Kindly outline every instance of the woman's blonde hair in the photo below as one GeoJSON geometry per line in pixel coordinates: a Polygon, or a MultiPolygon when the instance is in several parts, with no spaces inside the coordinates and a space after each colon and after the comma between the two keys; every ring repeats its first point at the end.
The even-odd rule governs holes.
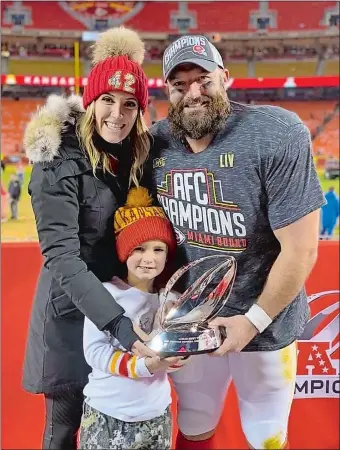
{"type": "MultiPolygon", "coordinates": [[[[83,149],[88,155],[95,177],[98,166],[102,167],[104,172],[112,173],[109,155],[95,146],[93,141],[93,137],[95,130],[95,114],[94,101],[86,109],[84,113],[77,123],[77,134],[83,149]]],[[[143,170],[143,165],[147,158],[150,150],[150,141],[151,137],[141,111],[139,109],[135,123],[129,135],[132,152],[132,163],[129,180],[129,187],[132,184],[139,187],[139,181],[141,178],[143,170]]]]}

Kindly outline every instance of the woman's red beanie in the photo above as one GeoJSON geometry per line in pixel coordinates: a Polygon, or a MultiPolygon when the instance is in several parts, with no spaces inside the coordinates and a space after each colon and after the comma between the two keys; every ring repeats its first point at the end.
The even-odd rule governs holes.
{"type": "Polygon", "coordinates": [[[135,96],[143,113],[148,105],[148,80],[141,66],[144,59],[145,48],[143,43],[137,33],[129,29],[122,27],[118,27],[109,30],[101,34],[98,40],[93,47],[93,60],[94,66],[88,76],[87,84],[84,89],[83,98],[84,109],[101,95],[108,92],[117,91],[129,93],[135,96]]]}

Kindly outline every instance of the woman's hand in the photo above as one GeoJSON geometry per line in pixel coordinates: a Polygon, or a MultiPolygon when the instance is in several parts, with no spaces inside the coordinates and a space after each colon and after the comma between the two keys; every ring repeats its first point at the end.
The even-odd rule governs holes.
{"type": "Polygon", "coordinates": [[[142,341],[147,342],[149,342],[152,338],[153,336],[151,337],[143,331],[135,321],[133,321],[133,329],[136,334],[140,337],[142,341]]]}
{"type": "Polygon", "coordinates": [[[120,316],[117,321],[111,328],[111,333],[127,351],[129,351],[135,355],[139,357],[154,357],[158,355],[155,352],[147,347],[142,341],[144,340],[135,330],[131,319],[125,316],[120,316]]]}
{"type": "MultiPolygon", "coordinates": [[[[154,351],[150,349],[140,341],[136,341],[132,347],[131,351],[137,356],[148,357],[156,357],[157,355],[154,351]]],[[[133,329],[136,334],[145,342],[150,342],[152,339],[157,333],[157,331],[154,331],[148,335],[138,326],[136,322],[133,322],[133,329]]]]}

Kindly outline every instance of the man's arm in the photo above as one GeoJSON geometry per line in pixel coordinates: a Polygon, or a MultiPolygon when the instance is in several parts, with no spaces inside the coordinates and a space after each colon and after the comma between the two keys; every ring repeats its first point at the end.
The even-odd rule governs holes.
{"type": "Polygon", "coordinates": [[[316,260],[318,243],[320,207],[324,204],[324,198],[313,162],[310,133],[305,125],[299,122],[287,129],[283,141],[278,143],[276,151],[271,153],[267,161],[267,170],[264,179],[264,187],[267,198],[268,219],[272,229],[281,246],[281,251],[270,270],[262,292],[246,314],[225,318],[218,318],[210,322],[212,326],[225,326],[227,334],[227,338],[215,354],[220,355],[230,351],[240,352],[258,333],[263,331],[280,312],[293,301],[302,288],[305,281],[316,260]]]}
{"type": "Polygon", "coordinates": [[[262,292],[256,303],[266,312],[271,319],[274,319],[284,308],[290,304],[301,290],[307,278],[317,259],[320,210],[316,210],[297,221],[285,227],[273,231],[281,246],[281,251],[273,265],[269,273],[266,283],[262,292]]]}
{"type": "MultiPolygon", "coordinates": [[[[255,303],[261,308],[268,317],[268,324],[286,307],[293,301],[302,288],[308,276],[316,261],[317,256],[319,221],[320,211],[316,210],[293,223],[273,232],[281,244],[281,250],[269,273],[264,289],[255,303]]],[[[232,317],[225,318],[219,317],[210,322],[210,326],[222,326],[226,327],[228,337],[214,355],[220,356],[230,351],[240,352],[260,331],[246,315],[237,315],[232,317]]],[[[264,323],[261,315],[254,322],[264,323]]]]}

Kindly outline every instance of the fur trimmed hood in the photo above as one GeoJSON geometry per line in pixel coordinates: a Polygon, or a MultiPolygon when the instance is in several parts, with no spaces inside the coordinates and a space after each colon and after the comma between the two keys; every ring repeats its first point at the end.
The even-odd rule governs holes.
{"type": "Polygon", "coordinates": [[[82,97],[74,95],[67,98],[53,94],[47,98],[46,104],[37,110],[33,115],[25,130],[23,142],[25,151],[28,158],[32,163],[43,162],[51,162],[58,154],[58,150],[62,140],[62,133],[67,128],[67,124],[74,124],[77,118],[85,112],[82,101],[82,97]]]}

